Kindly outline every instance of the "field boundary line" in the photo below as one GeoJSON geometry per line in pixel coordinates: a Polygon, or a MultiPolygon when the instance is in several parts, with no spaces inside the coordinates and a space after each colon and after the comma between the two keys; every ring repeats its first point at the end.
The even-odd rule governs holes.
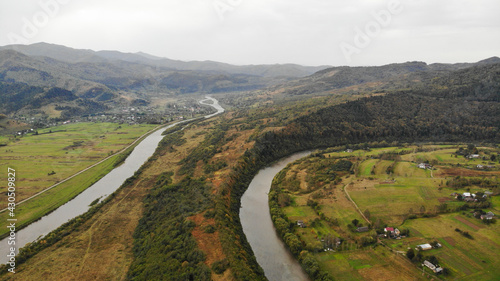
{"type": "Polygon", "coordinates": [[[344,192],[345,192],[349,200],[352,202],[359,213],[367,223],[371,225],[371,221],[367,219],[363,213],[361,211],[358,206],[352,199],[349,194],[347,190],[347,187],[352,183],[348,183],[344,188],[344,192]]]}

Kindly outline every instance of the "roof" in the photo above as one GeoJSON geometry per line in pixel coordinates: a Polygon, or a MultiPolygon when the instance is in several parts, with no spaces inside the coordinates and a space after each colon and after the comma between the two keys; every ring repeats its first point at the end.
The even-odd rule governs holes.
{"type": "Polygon", "coordinates": [[[491,211],[485,214],[480,216],[482,220],[483,219],[493,219],[495,215],[491,211]]]}
{"type": "Polygon", "coordinates": [[[420,247],[424,250],[428,249],[432,249],[432,246],[429,244],[420,244],[422,245],[418,245],[417,248],[420,247]]]}
{"type": "Polygon", "coordinates": [[[430,268],[435,268],[435,265],[430,262],[426,260],[424,261],[424,265],[425,265],[430,268]]]}
{"type": "Polygon", "coordinates": [[[357,230],[359,232],[364,232],[369,231],[369,227],[368,226],[364,226],[362,227],[358,227],[357,230]]]}
{"type": "Polygon", "coordinates": [[[386,232],[391,231],[391,232],[394,231],[394,228],[390,227],[388,227],[384,229],[386,232]]]}

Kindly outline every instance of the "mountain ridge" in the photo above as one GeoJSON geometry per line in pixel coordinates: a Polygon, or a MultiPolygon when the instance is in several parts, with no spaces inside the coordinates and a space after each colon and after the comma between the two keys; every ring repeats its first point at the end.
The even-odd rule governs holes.
{"type": "Polygon", "coordinates": [[[275,64],[253,65],[234,65],[226,63],[211,61],[182,61],[159,57],[141,52],[135,53],[126,53],[118,51],[107,50],[97,51],[82,49],[75,49],[59,45],[46,43],[37,43],[29,45],[13,45],[1,46],[0,50],[5,49],[12,49],[30,56],[41,56],[50,57],[55,59],[72,63],[83,62],[104,62],[107,60],[115,60],[117,59],[130,62],[137,62],[157,67],[180,70],[207,71],[226,72],[232,74],[240,74],[253,75],[265,77],[301,77],[309,75],[319,70],[329,67],[330,66],[303,66],[296,64],[275,64]]]}

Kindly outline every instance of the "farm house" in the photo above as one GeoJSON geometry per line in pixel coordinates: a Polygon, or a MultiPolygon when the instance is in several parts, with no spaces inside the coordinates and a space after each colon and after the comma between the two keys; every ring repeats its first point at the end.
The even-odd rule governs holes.
{"type": "Polygon", "coordinates": [[[421,249],[421,250],[425,251],[427,250],[431,250],[432,248],[433,247],[429,244],[420,244],[422,245],[418,245],[416,249],[417,250],[421,249]]]}

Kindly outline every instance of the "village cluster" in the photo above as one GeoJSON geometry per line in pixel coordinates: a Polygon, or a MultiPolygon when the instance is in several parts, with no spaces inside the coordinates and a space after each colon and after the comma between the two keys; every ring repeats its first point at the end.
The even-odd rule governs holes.
{"type": "Polygon", "coordinates": [[[205,114],[209,112],[209,109],[197,105],[190,107],[173,105],[165,109],[163,113],[155,113],[153,108],[149,107],[140,108],[136,107],[123,107],[114,112],[98,114],[91,114],[60,120],[53,119],[46,116],[29,117],[25,116],[15,116],[13,119],[21,123],[25,123],[31,126],[33,128],[20,130],[14,133],[15,136],[21,136],[36,132],[36,128],[48,128],[72,123],[91,122],[102,122],[134,125],[141,124],[161,124],[178,120],[182,120],[185,118],[191,118],[196,114],[205,114]]]}

